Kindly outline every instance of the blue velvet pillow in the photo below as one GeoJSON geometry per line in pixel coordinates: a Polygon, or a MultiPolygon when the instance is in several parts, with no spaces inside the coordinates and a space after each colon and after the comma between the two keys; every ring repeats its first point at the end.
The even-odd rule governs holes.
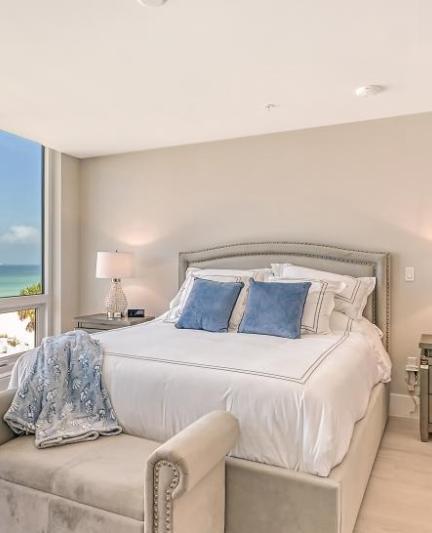
{"type": "Polygon", "coordinates": [[[251,279],[248,297],[243,318],[238,331],[240,333],[247,333],[276,336],[295,339],[300,337],[301,323],[305,301],[311,284],[310,282],[294,283],[274,283],[258,282],[251,279]]]}
{"type": "Polygon", "coordinates": [[[229,321],[234,307],[240,292],[244,285],[242,282],[221,282],[197,278],[194,281],[192,289],[180,317],[175,326],[181,329],[191,329],[204,330],[214,332],[224,332],[228,331],[229,321]]]}

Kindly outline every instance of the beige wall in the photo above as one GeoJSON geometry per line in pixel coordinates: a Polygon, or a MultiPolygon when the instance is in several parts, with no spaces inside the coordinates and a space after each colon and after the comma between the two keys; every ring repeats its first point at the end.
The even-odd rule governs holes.
{"type": "Polygon", "coordinates": [[[62,284],[62,331],[66,331],[72,329],[74,325],[73,318],[77,314],[79,307],[79,295],[80,247],[80,221],[79,217],[80,189],[80,161],[72,157],[62,155],[62,174],[63,178],[62,189],[62,240],[64,253],[62,263],[62,279],[67,281],[62,284]]]}
{"type": "Polygon", "coordinates": [[[157,314],[165,309],[177,286],[177,252],[227,243],[266,240],[306,241],[339,245],[368,250],[390,251],[393,255],[393,321],[392,352],[396,364],[393,391],[405,393],[403,367],[406,356],[416,354],[418,337],[422,331],[432,331],[432,114],[419,115],[219,142],[83,160],[81,164],[81,312],[102,311],[107,281],[94,279],[96,250],[135,250],[137,258],[137,278],[125,282],[131,306],[145,306],[147,312],[157,314]],[[411,284],[403,280],[403,268],[408,265],[416,266],[416,280],[411,284]]]}
{"type": "Polygon", "coordinates": [[[52,155],[55,167],[52,175],[54,180],[53,189],[53,215],[55,222],[53,229],[52,284],[53,311],[52,316],[52,332],[56,334],[73,329],[74,325],[73,317],[77,315],[79,308],[80,232],[80,160],[57,152],[52,155]]]}

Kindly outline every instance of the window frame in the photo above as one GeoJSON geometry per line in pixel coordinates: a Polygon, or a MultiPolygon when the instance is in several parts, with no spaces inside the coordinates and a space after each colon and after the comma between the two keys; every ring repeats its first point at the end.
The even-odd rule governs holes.
{"type": "MultiPolygon", "coordinates": [[[[0,313],[15,312],[24,309],[36,309],[36,317],[35,346],[39,345],[44,337],[50,333],[51,315],[51,277],[52,222],[50,218],[50,213],[53,199],[52,190],[53,186],[52,171],[54,167],[53,160],[53,152],[45,147],[41,145],[42,155],[42,160],[41,171],[42,183],[41,214],[42,218],[41,225],[42,231],[41,240],[42,284],[43,293],[39,295],[22,296],[0,297],[0,313]]],[[[12,368],[16,361],[23,352],[20,352],[12,354],[0,356],[0,380],[5,378],[11,372],[12,368]]]]}

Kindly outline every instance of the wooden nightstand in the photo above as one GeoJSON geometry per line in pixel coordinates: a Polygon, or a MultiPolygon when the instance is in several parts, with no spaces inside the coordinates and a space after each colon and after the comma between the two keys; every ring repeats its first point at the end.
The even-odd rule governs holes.
{"type": "Polygon", "coordinates": [[[153,320],[155,318],[151,316],[132,318],[127,317],[111,319],[107,318],[106,314],[100,313],[102,314],[96,314],[80,316],[74,318],[75,322],[75,329],[80,329],[92,333],[131,326],[143,323],[153,320]]]}
{"type": "Polygon", "coordinates": [[[421,350],[420,367],[419,374],[420,372],[420,435],[422,441],[428,441],[430,432],[432,432],[432,348],[432,334],[422,334],[419,345],[421,350]]]}

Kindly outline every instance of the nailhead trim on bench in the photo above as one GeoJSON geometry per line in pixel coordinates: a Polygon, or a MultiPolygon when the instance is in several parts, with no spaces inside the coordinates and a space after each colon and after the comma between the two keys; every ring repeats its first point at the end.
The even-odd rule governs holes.
{"type": "Polygon", "coordinates": [[[163,531],[169,532],[172,531],[172,492],[179,485],[180,476],[178,468],[171,462],[164,460],[159,460],[154,466],[153,510],[153,532],[157,533],[160,522],[159,495],[158,496],[159,484],[159,479],[160,469],[163,467],[168,467],[172,470],[173,476],[172,480],[168,488],[165,492],[165,525],[163,531]]]}

